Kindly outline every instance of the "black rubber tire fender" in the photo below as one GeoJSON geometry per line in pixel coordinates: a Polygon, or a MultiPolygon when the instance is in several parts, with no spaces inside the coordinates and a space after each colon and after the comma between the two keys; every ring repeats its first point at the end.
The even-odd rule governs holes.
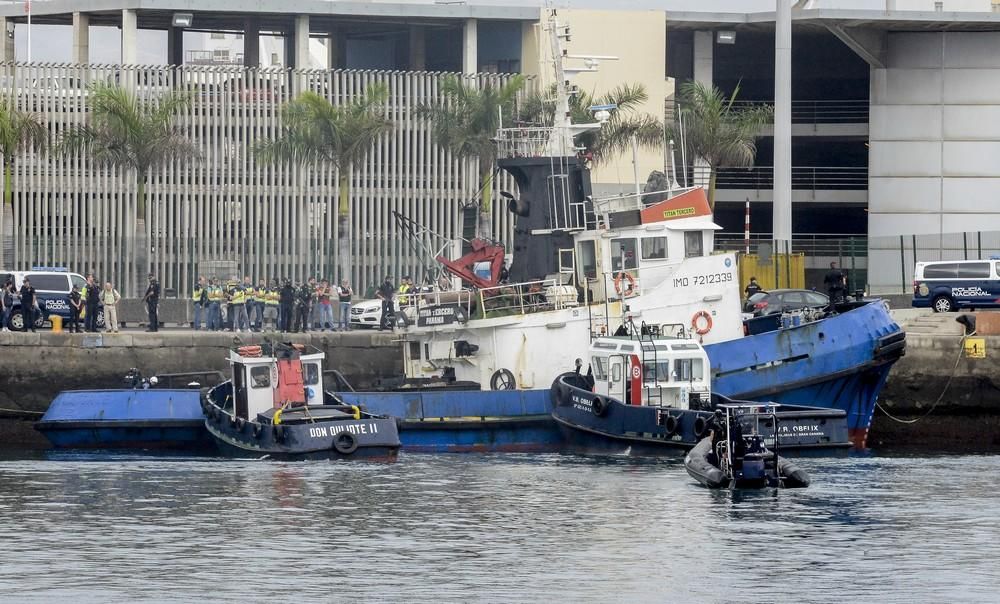
{"type": "Polygon", "coordinates": [[[705,434],[707,430],[708,424],[704,416],[699,415],[695,420],[693,428],[694,428],[694,434],[698,439],[702,438],[705,434]]]}
{"type": "Polygon", "coordinates": [[[606,414],[608,409],[608,404],[601,396],[597,396],[592,399],[591,406],[592,411],[596,417],[602,417],[606,414]]]}
{"type": "Polygon", "coordinates": [[[355,435],[348,431],[344,430],[335,435],[333,441],[333,445],[336,451],[343,455],[349,455],[355,452],[359,446],[358,441],[355,435]]]}
{"type": "Polygon", "coordinates": [[[679,426],[678,416],[673,415],[668,413],[664,423],[664,427],[668,435],[673,435],[677,430],[679,426]]]}

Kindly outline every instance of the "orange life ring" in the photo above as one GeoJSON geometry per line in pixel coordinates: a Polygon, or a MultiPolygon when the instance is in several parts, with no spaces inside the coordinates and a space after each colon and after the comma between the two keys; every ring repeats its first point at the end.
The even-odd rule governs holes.
{"type": "Polygon", "coordinates": [[[706,310],[702,310],[695,313],[692,318],[691,325],[692,330],[699,335],[705,335],[712,329],[713,323],[711,315],[706,310]],[[699,327],[699,319],[705,318],[704,327],[699,327]]]}
{"type": "Polygon", "coordinates": [[[614,280],[615,291],[619,296],[626,297],[631,297],[635,292],[635,279],[629,272],[622,271],[617,274],[614,280]],[[627,282],[627,285],[623,293],[622,284],[623,280],[627,282]]]}

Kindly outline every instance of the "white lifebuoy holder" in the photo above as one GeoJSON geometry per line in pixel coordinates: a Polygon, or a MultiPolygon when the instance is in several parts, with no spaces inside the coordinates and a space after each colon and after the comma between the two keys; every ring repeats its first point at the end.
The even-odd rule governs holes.
{"type": "Polygon", "coordinates": [[[691,328],[697,335],[704,335],[711,331],[713,324],[712,318],[709,312],[704,310],[701,310],[694,314],[691,321],[691,328]]]}
{"type": "Polygon", "coordinates": [[[634,295],[635,291],[635,278],[629,273],[625,271],[621,271],[616,276],[614,280],[614,285],[615,291],[619,296],[626,297],[630,297],[634,295]],[[623,291],[622,284],[623,280],[626,282],[626,286],[623,291]]]}

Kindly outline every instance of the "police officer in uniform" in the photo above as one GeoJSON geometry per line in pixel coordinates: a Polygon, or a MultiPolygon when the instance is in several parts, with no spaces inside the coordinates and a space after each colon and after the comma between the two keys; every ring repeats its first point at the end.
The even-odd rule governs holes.
{"type": "Polygon", "coordinates": [[[35,288],[31,286],[30,282],[28,278],[24,278],[20,292],[20,298],[22,315],[23,327],[22,331],[26,332],[30,329],[31,333],[36,331],[34,321],[35,321],[34,310],[36,302],[35,288]]]}
{"type": "Polygon", "coordinates": [[[193,329],[197,331],[201,329],[202,320],[204,319],[208,325],[210,319],[206,316],[209,306],[208,292],[206,285],[206,280],[204,276],[200,276],[192,291],[192,299],[194,310],[194,314],[193,329]]]}
{"type": "Polygon", "coordinates": [[[843,297],[845,289],[845,279],[843,274],[837,267],[837,262],[831,262],[829,271],[824,278],[824,284],[827,289],[831,306],[836,303],[841,301],[843,297]]]}
{"type": "Polygon", "coordinates": [[[307,282],[301,285],[296,294],[296,317],[294,331],[298,331],[302,333],[308,332],[309,324],[313,302],[315,295],[315,286],[307,282]]]}
{"type": "Polygon", "coordinates": [[[745,296],[747,300],[757,293],[763,290],[758,283],[756,277],[752,276],[748,284],[745,289],[745,296]]]}
{"type": "Polygon", "coordinates": [[[143,297],[143,301],[147,304],[148,318],[148,325],[147,332],[158,332],[158,306],[160,294],[160,285],[153,274],[149,273],[148,277],[149,281],[149,285],[143,297]]]}
{"type": "Polygon", "coordinates": [[[211,331],[220,331],[222,326],[221,313],[221,306],[223,299],[223,293],[222,289],[219,285],[217,279],[213,278],[207,289],[208,305],[208,320],[207,329],[211,331]]]}
{"type": "Polygon", "coordinates": [[[282,287],[279,293],[279,305],[280,331],[285,332],[291,331],[293,316],[293,310],[295,303],[296,291],[289,279],[285,279],[282,287]]]}
{"type": "Polygon", "coordinates": [[[384,280],[378,289],[376,295],[382,301],[382,305],[379,330],[391,329],[390,317],[394,314],[393,299],[393,295],[396,289],[392,282],[390,275],[386,275],[384,280]]]}
{"type": "Polygon", "coordinates": [[[71,332],[82,333],[80,322],[80,315],[84,305],[82,296],[78,286],[74,284],[70,293],[70,317],[67,323],[67,330],[71,332]]]}
{"type": "Polygon", "coordinates": [[[85,325],[84,329],[89,332],[97,333],[97,316],[99,304],[100,288],[92,273],[87,276],[87,284],[85,290],[85,300],[86,306],[85,325]]]}
{"type": "Polygon", "coordinates": [[[261,328],[273,331],[277,331],[279,326],[280,292],[277,281],[272,279],[270,287],[263,289],[264,307],[261,328]]]}
{"type": "Polygon", "coordinates": [[[247,305],[247,292],[245,287],[238,283],[231,289],[229,308],[232,324],[232,332],[241,332],[245,324],[249,332],[249,320],[246,307],[247,305]]]}

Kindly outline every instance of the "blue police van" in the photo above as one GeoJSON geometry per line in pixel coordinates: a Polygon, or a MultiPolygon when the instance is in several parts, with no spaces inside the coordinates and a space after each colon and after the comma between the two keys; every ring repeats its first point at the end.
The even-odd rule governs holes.
{"type": "MultiPolygon", "coordinates": [[[[12,279],[18,291],[27,277],[35,289],[38,306],[34,320],[36,328],[40,328],[55,315],[62,317],[64,323],[70,316],[70,292],[74,284],[82,291],[86,284],[85,278],[79,274],[70,272],[66,268],[54,267],[34,267],[28,271],[0,271],[0,285],[12,279]]],[[[22,330],[25,323],[19,296],[15,296],[12,310],[6,326],[12,330],[22,330]]],[[[97,318],[97,326],[102,329],[104,325],[103,308],[99,307],[97,318]]]]}
{"type": "Polygon", "coordinates": [[[940,261],[916,263],[913,284],[913,294],[912,307],[931,308],[936,312],[946,312],[955,311],[961,308],[981,308],[1000,307],[1000,257],[993,257],[988,260],[940,261]]]}

